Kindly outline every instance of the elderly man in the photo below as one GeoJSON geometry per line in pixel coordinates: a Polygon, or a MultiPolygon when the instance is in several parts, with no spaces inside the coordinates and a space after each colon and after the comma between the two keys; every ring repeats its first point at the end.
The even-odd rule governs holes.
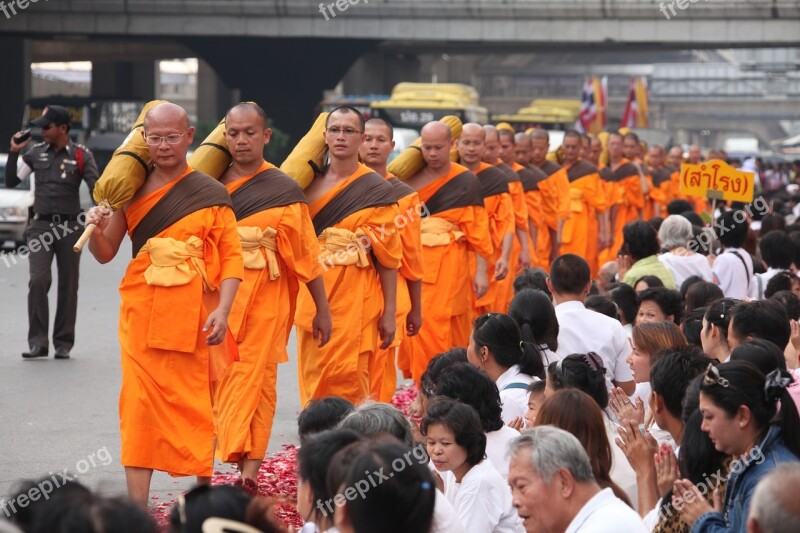
{"type": "Polygon", "coordinates": [[[779,470],[775,470],[763,478],[757,486],[750,507],[750,513],[747,524],[747,533],[791,533],[800,531],[800,505],[795,497],[800,489],[800,465],[796,464],[782,465],[779,470]]]}
{"type": "Polygon", "coordinates": [[[594,477],[587,453],[576,437],[561,429],[546,425],[527,430],[509,444],[510,464],[508,482],[512,491],[512,503],[523,520],[527,533],[575,533],[580,532],[602,533],[623,532],[630,533],[647,532],[646,527],[636,512],[615,496],[610,488],[601,489],[594,477]]]}

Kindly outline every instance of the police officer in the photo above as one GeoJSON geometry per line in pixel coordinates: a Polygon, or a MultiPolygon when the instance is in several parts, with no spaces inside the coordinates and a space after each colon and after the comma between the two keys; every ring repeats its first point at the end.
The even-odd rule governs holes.
{"type": "Polygon", "coordinates": [[[31,126],[40,127],[43,141],[33,146],[22,154],[22,164],[18,173],[18,155],[32,140],[17,141],[22,131],[12,136],[4,183],[8,189],[15,187],[32,172],[34,173],[34,196],[33,215],[26,234],[28,246],[30,275],[28,299],[29,328],[28,333],[29,350],[21,354],[23,358],[48,357],[48,329],[49,321],[48,292],[52,281],[51,266],[55,255],[58,271],[58,295],[53,337],[56,359],[68,359],[73,346],[76,316],[80,255],[71,249],[81,234],[82,227],[78,221],[81,212],[79,189],[82,178],[91,192],[98,178],[97,165],[91,152],[83,146],[75,143],[69,138],[70,122],[69,112],[63,106],[47,105],[40,117],[31,122],[31,126]]]}

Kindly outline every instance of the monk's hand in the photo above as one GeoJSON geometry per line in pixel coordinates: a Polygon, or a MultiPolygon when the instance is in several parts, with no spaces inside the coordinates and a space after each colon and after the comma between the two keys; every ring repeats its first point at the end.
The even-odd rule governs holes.
{"type": "Polygon", "coordinates": [[[418,334],[422,325],[422,318],[421,309],[417,306],[413,306],[406,317],[406,335],[410,337],[418,334]]]}
{"type": "Polygon", "coordinates": [[[224,340],[227,328],[228,311],[218,308],[209,314],[208,318],[203,328],[202,332],[210,331],[206,339],[206,345],[218,345],[224,340]]]}
{"type": "Polygon", "coordinates": [[[97,232],[102,233],[108,225],[110,218],[114,211],[106,207],[94,206],[86,214],[86,225],[94,224],[97,232]]]}
{"type": "Polygon", "coordinates": [[[387,349],[393,343],[396,331],[396,320],[394,312],[389,313],[385,311],[380,318],[378,326],[381,340],[381,349],[387,349]]]}
{"type": "Polygon", "coordinates": [[[517,267],[517,271],[520,272],[525,269],[531,267],[532,263],[530,253],[526,248],[520,251],[519,259],[517,267]]]}
{"type": "Polygon", "coordinates": [[[473,282],[473,288],[476,298],[481,298],[487,291],[489,286],[489,282],[487,273],[485,268],[483,269],[477,268],[475,276],[473,282]]]}
{"type": "Polygon", "coordinates": [[[321,347],[328,343],[330,339],[332,330],[332,318],[329,311],[326,309],[322,311],[317,311],[312,322],[313,336],[318,343],[318,347],[321,347]]]}
{"type": "Polygon", "coordinates": [[[498,281],[502,280],[506,278],[509,272],[509,267],[507,258],[501,257],[497,261],[495,265],[494,279],[498,281]]]}
{"type": "Polygon", "coordinates": [[[690,526],[702,515],[715,510],[708,502],[695,485],[689,479],[681,479],[674,481],[672,499],[673,506],[680,514],[688,526],[690,526]]]}

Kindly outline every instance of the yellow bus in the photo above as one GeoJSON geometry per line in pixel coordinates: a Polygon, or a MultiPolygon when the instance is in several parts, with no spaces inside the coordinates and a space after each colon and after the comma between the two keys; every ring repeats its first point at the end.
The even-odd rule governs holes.
{"type": "Polygon", "coordinates": [[[548,130],[560,130],[564,131],[573,128],[579,114],[581,102],[576,99],[534,99],[529,106],[521,108],[515,114],[498,114],[492,115],[492,123],[497,124],[503,122],[509,123],[518,132],[523,132],[530,128],[542,128],[548,130]]]}
{"type": "Polygon", "coordinates": [[[479,94],[472,86],[449,83],[416,83],[404,82],[395,86],[388,100],[372,102],[371,107],[375,115],[386,120],[394,126],[414,129],[418,130],[427,123],[449,115],[458,116],[464,123],[469,122],[487,123],[488,119],[488,109],[479,105],[479,94]]]}

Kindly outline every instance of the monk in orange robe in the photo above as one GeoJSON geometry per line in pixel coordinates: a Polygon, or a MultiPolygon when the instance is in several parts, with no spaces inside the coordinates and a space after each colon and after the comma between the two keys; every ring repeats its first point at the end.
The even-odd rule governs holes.
{"type": "Polygon", "coordinates": [[[648,152],[648,167],[647,174],[651,176],[652,180],[652,188],[650,192],[650,198],[654,207],[654,216],[666,217],[667,212],[668,203],[673,200],[672,191],[672,178],[673,170],[665,165],[665,159],[666,153],[662,145],[655,144],[651,146],[648,152]]]}
{"type": "Polygon", "coordinates": [[[640,218],[644,220],[649,220],[655,216],[657,211],[655,203],[659,202],[661,197],[659,190],[654,192],[654,187],[652,181],[652,177],[648,172],[648,168],[644,161],[642,156],[643,144],[636,133],[630,132],[623,137],[623,154],[632,164],[636,166],[640,178],[643,195],[643,207],[640,214],[640,218]]]}
{"type": "Polygon", "coordinates": [[[402,250],[396,222],[400,220],[394,188],[386,179],[359,162],[359,150],[364,139],[365,122],[361,113],[351,107],[341,106],[328,115],[324,134],[331,160],[330,165],[304,190],[319,244],[319,257],[333,324],[331,341],[321,348],[314,333],[312,297],[308,290],[301,285],[295,318],[299,350],[299,386],[302,405],[311,400],[335,395],[357,404],[370,396],[369,367],[378,346],[383,350],[390,347],[395,338],[397,269],[401,264],[402,250]]]}
{"type": "Polygon", "coordinates": [[[607,206],[603,182],[596,167],[589,162],[581,160],[579,156],[581,149],[581,134],[574,130],[568,130],[565,135],[562,144],[564,155],[564,165],[569,181],[570,216],[564,227],[561,254],[576,254],[586,259],[594,276],[598,271],[598,256],[600,244],[607,240],[608,228],[606,213],[607,206]]]}
{"type": "Polygon", "coordinates": [[[683,162],[683,149],[679,146],[673,146],[667,153],[666,162],[666,166],[672,171],[671,176],[671,197],[674,199],[685,199],[688,197],[680,191],[680,169],[683,162]]]}
{"type": "Polygon", "coordinates": [[[417,335],[401,345],[401,350],[408,350],[412,376],[417,383],[432,357],[455,346],[466,346],[471,332],[471,324],[473,296],[480,298],[488,285],[488,274],[485,268],[493,252],[479,179],[465,167],[450,161],[449,155],[453,142],[449,126],[437,121],[425,125],[421,132],[422,141],[421,150],[427,166],[405,182],[417,191],[421,201],[425,203],[427,216],[422,220],[423,270],[422,306],[425,311],[426,324],[417,335]],[[482,258],[477,265],[474,281],[470,284],[469,255],[472,250],[482,258]]]}
{"type": "Polygon", "coordinates": [[[244,276],[229,316],[230,329],[238,344],[239,360],[232,363],[215,391],[218,439],[216,453],[219,460],[238,464],[242,476],[237,482],[251,492],[257,492],[257,475],[268,446],[277,402],[277,384],[278,364],[288,361],[286,349],[291,318],[294,314],[298,284],[305,283],[311,295],[317,312],[312,326],[320,345],[327,343],[331,333],[331,320],[322,277],[322,269],[317,260],[318,245],[304,194],[297,182],[263,159],[263,151],[271,136],[264,111],[255,103],[242,103],[232,108],[226,115],[226,139],[233,163],[220,179],[230,193],[244,255],[244,276]]]}
{"type": "Polygon", "coordinates": [[[564,172],[559,172],[563,167],[547,158],[550,148],[548,131],[538,128],[531,133],[531,166],[539,169],[551,180],[541,189],[540,198],[540,204],[543,210],[542,219],[547,228],[539,226],[536,237],[536,254],[539,266],[548,271],[550,264],[559,254],[563,236],[563,229],[567,219],[570,215],[569,206],[569,181],[564,172]]]}
{"type": "Polygon", "coordinates": [[[374,171],[387,179],[394,189],[401,217],[397,223],[402,249],[402,257],[397,277],[396,335],[393,344],[385,349],[378,348],[369,369],[371,395],[373,399],[386,403],[390,402],[396,390],[397,382],[397,370],[400,369],[405,377],[411,378],[410,362],[406,356],[395,362],[399,347],[404,340],[417,334],[422,324],[422,273],[421,220],[422,205],[417,192],[387,171],[388,159],[394,148],[393,129],[389,123],[377,117],[366,121],[365,137],[360,149],[361,160],[374,171]]]}
{"type": "Polygon", "coordinates": [[[598,138],[594,136],[589,136],[589,144],[586,150],[586,157],[584,157],[585,160],[600,168],[600,156],[602,152],[603,148],[602,141],[598,138]]]}
{"type": "Polygon", "coordinates": [[[193,170],[186,164],[186,153],[195,133],[184,110],[177,105],[165,103],[154,106],[144,118],[144,134],[155,167],[132,200],[112,214],[107,208],[93,207],[87,215],[87,222],[98,225],[89,242],[89,250],[101,264],[114,258],[126,233],[131,236],[133,255],[120,286],[121,303],[119,331],[121,350],[122,386],[120,395],[121,461],[125,467],[129,497],[146,507],[153,469],[179,476],[196,475],[200,483],[211,483],[215,436],[211,397],[212,382],[220,377],[230,359],[227,345],[229,313],[243,272],[242,254],[230,199],[224,186],[208,175],[193,170]]]}
{"type": "MultiPolygon", "coordinates": [[[[508,276],[510,255],[515,231],[513,206],[509,188],[509,182],[505,174],[495,166],[482,161],[485,149],[485,140],[486,134],[483,126],[475,123],[463,124],[462,133],[457,143],[460,163],[476,175],[480,182],[483,201],[487,216],[494,253],[487,266],[487,271],[496,273],[489,280],[489,285],[484,295],[474,300],[473,307],[473,316],[476,317],[487,312],[503,310],[498,305],[500,282],[508,276]]],[[[470,254],[471,271],[475,271],[480,260],[477,254],[470,254]]]]}

